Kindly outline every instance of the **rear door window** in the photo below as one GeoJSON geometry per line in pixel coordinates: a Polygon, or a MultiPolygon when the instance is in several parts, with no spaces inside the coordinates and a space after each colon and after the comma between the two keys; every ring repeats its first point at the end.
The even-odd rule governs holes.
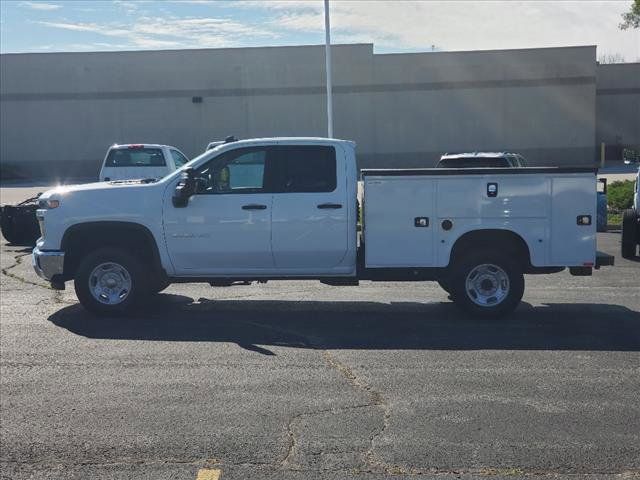
{"type": "Polygon", "coordinates": [[[337,177],[336,164],[336,155],[335,148],[331,146],[300,146],[293,145],[279,147],[274,154],[274,160],[278,173],[278,180],[275,186],[277,192],[296,192],[300,193],[325,192],[333,192],[336,188],[337,177]]]}
{"type": "Polygon", "coordinates": [[[161,150],[156,148],[128,148],[124,149],[121,148],[117,149],[112,149],[109,153],[105,165],[107,167],[162,167],[167,165],[161,150]]]}

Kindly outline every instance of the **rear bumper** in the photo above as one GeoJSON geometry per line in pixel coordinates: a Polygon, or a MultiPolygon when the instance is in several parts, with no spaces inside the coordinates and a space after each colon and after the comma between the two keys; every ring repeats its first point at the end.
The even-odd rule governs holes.
{"type": "Polygon", "coordinates": [[[615,257],[606,253],[599,251],[596,252],[596,257],[595,268],[598,269],[602,266],[612,266],[614,265],[615,257]]]}
{"type": "Polygon", "coordinates": [[[32,265],[37,275],[46,280],[50,281],[57,275],[62,275],[64,268],[64,252],[58,251],[42,251],[35,247],[32,253],[32,265]]]}
{"type": "Polygon", "coordinates": [[[594,268],[598,269],[603,266],[613,266],[614,264],[615,257],[611,255],[607,254],[603,252],[597,251],[596,254],[596,260],[594,266],[579,266],[569,267],[569,271],[571,275],[576,276],[591,276],[594,268]]]}

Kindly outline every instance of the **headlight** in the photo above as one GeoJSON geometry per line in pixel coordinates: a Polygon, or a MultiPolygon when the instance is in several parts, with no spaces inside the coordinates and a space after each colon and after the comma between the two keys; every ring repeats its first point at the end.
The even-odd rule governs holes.
{"type": "Polygon", "coordinates": [[[49,199],[44,202],[45,204],[45,208],[50,209],[54,209],[59,207],[60,205],[60,200],[54,199],[49,199]]]}

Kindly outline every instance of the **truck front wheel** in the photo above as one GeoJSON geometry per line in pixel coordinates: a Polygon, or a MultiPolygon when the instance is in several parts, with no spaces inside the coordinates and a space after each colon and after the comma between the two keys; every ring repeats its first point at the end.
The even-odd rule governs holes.
{"type": "Polygon", "coordinates": [[[476,316],[487,317],[500,317],[513,311],[521,301],[524,291],[524,278],[521,267],[509,257],[499,252],[479,252],[465,256],[454,264],[451,280],[451,292],[455,303],[466,311],[476,316]]]}
{"type": "Polygon", "coordinates": [[[623,258],[629,259],[635,257],[638,243],[640,243],[640,236],[638,231],[640,227],[638,225],[638,213],[634,208],[624,210],[623,214],[622,225],[621,254],[623,258]]]}
{"type": "Polygon", "coordinates": [[[81,304],[88,310],[99,315],[121,315],[140,302],[149,292],[149,286],[141,262],[124,250],[109,247],[96,250],[83,257],[76,272],[74,283],[76,294],[81,304]]]}

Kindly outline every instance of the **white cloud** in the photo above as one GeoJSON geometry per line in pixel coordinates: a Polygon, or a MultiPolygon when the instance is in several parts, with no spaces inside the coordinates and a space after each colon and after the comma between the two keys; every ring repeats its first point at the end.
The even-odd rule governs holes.
{"type": "Polygon", "coordinates": [[[63,7],[61,5],[48,3],[37,1],[24,1],[19,3],[20,6],[23,7],[35,10],[48,11],[58,10],[63,7]]]}
{"type": "MultiPolygon", "coordinates": [[[[573,45],[598,45],[598,54],[620,54],[628,61],[640,60],[640,30],[619,31],[618,26],[622,13],[629,8],[629,0],[599,1],[570,0],[562,1],[517,0],[471,1],[366,1],[330,0],[333,42],[370,42],[383,51],[429,51],[435,44],[440,51],[549,47],[573,45]]],[[[118,44],[125,43],[131,48],[195,48],[287,43],[303,34],[315,43],[323,43],[323,1],[279,0],[262,1],[246,0],[225,3],[208,0],[173,0],[155,4],[175,7],[175,3],[210,4],[223,9],[225,16],[217,17],[178,18],[167,12],[152,16],[142,5],[149,4],[147,0],[137,2],[114,0],[127,15],[115,23],[72,23],[67,20],[40,22],[49,27],[96,34],[119,39],[118,44]],[[243,21],[233,16],[241,10],[243,21]]],[[[42,1],[22,3],[43,5],[42,1]]]]}
{"type": "Polygon", "coordinates": [[[138,5],[137,3],[133,1],[117,0],[113,0],[113,3],[117,6],[125,10],[128,14],[132,14],[138,11],[138,5]]]}
{"type": "Polygon", "coordinates": [[[245,38],[276,38],[277,34],[267,29],[223,18],[174,18],[146,17],[142,16],[137,18],[133,24],[123,23],[68,22],[38,21],[38,24],[52,28],[81,32],[87,32],[110,37],[116,37],[127,42],[127,48],[140,48],[144,49],[165,48],[211,48],[231,46],[245,38]]]}
{"type": "MultiPolygon", "coordinates": [[[[460,1],[334,1],[330,2],[332,32],[333,38],[369,38],[378,47],[389,49],[429,49],[433,43],[445,50],[467,50],[546,47],[573,45],[598,45],[600,51],[622,54],[628,61],[640,58],[640,31],[620,31],[618,27],[622,13],[629,8],[630,0],[604,1],[486,1],[482,2],[460,1]]],[[[242,7],[272,11],[277,17],[269,23],[286,30],[300,32],[315,32],[320,35],[324,27],[322,2],[288,1],[244,1],[237,4],[242,7]]]]}

